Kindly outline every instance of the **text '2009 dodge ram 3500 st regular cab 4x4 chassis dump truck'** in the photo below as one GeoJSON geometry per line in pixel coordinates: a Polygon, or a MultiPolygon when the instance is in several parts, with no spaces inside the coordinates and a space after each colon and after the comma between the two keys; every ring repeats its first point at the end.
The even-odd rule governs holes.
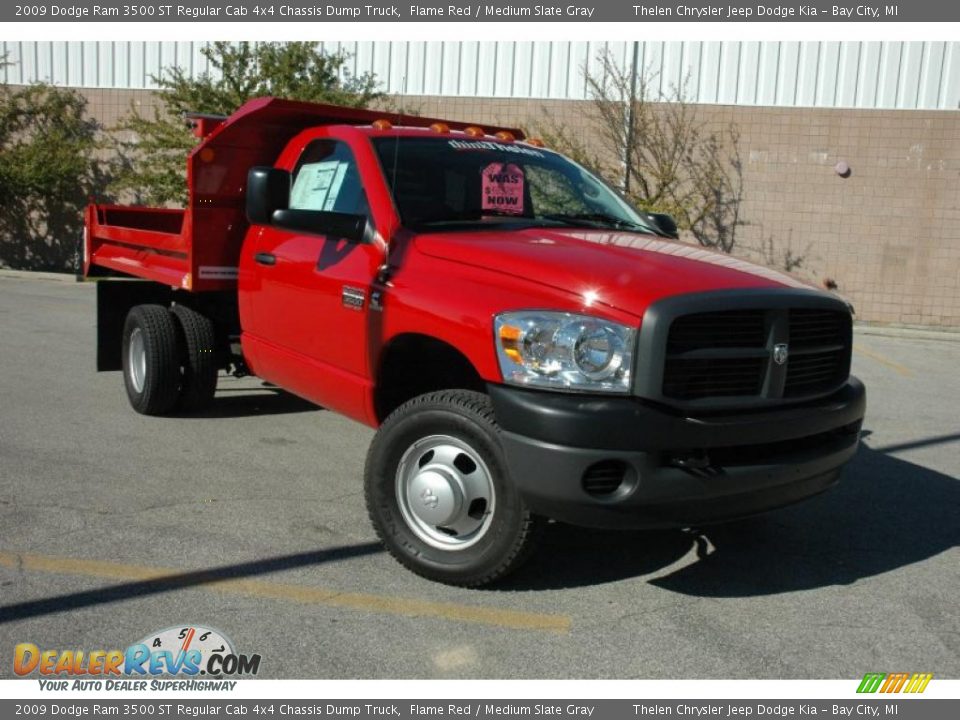
{"type": "Polygon", "coordinates": [[[219,369],[246,372],[377,429],[364,469],[366,504],[377,533],[397,560],[426,578],[477,586],[502,576],[525,559],[543,517],[596,527],[686,526],[739,517],[803,499],[831,486],[856,449],[866,401],[863,385],[850,376],[851,312],[846,302],[771,270],[670,239],[589,172],[513,130],[265,98],[250,101],[228,118],[198,118],[195,128],[202,140],[188,158],[189,206],[181,210],[91,205],[87,211],[83,269],[89,275],[119,273],[149,282],[98,282],[98,370],[123,370],[128,399],[140,413],[186,412],[212,401],[219,369]]]}

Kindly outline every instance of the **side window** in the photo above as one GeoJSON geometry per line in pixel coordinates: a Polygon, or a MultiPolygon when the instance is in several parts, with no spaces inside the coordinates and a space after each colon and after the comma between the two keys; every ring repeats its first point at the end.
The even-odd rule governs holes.
{"type": "Polygon", "coordinates": [[[368,205],[354,157],[348,146],[341,141],[322,139],[313,141],[303,151],[293,174],[290,202],[290,209],[326,211],[368,215],[368,205]]]}

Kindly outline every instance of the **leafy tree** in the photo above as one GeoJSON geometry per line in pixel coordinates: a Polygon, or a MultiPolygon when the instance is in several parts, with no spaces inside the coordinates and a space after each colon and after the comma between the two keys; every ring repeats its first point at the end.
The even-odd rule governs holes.
{"type": "Polygon", "coordinates": [[[631,68],[624,68],[608,54],[602,54],[597,74],[587,74],[586,79],[592,102],[589,117],[597,132],[586,134],[575,131],[551,118],[540,130],[551,146],[570,156],[620,188],[631,203],[640,209],[668,213],[674,216],[680,229],[690,232],[701,245],[731,253],[735,245],[738,228],[745,224],[741,214],[743,184],[738,129],[732,124],[722,131],[713,130],[698,116],[695,106],[686,100],[682,88],[675,88],[664,94],[655,90],[653,77],[648,73],[638,73],[635,78],[631,68]]]}
{"type": "Polygon", "coordinates": [[[351,76],[344,70],[349,57],[345,52],[325,54],[317,43],[237,43],[215,42],[201,50],[216,72],[192,78],[180,67],[167,68],[154,80],[160,88],[155,94],[159,102],[151,117],[144,117],[135,109],[115,134],[119,159],[113,189],[132,193],[137,200],[149,204],[186,204],[185,159],[196,140],[183,121],[184,112],[229,114],[251,98],[269,95],[291,99],[364,107],[382,97],[373,75],[351,76]]]}
{"type": "Polygon", "coordinates": [[[86,115],[87,100],[77,92],[39,83],[26,86],[0,85],[0,264],[20,269],[63,271],[74,267],[76,251],[82,230],[82,211],[88,197],[103,181],[100,164],[94,159],[98,144],[98,124],[86,115]]]}

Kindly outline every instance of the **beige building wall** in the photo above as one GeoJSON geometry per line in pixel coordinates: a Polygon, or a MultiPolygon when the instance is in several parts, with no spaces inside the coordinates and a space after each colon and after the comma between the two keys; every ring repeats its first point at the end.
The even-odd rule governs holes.
{"type": "Polygon", "coordinates": [[[107,129],[113,128],[124,119],[128,117],[134,108],[148,117],[152,116],[152,109],[160,106],[152,90],[124,89],[106,89],[76,88],[74,89],[88,100],[88,113],[107,129]]]}
{"type": "MultiPolygon", "coordinates": [[[[749,224],[739,230],[736,254],[780,265],[788,251],[803,260],[796,274],[821,286],[829,281],[854,304],[859,320],[879,323],[960,328],[960,111],[876,110],[779,108],[703,105],[698,107],[704,120],[720,129],[732,121],[740,129],[745,188],[743,217],[749,224]],[[842,160],[852,168],[848,178],[839,177],[833,167],[842,160]]],[[[545,108],[563,123],[589,131],[589,102],[447,97],[412,97],[398,102],[407,110],[458,120],[528,126],[543,118],[545,108]]],[[[125,116],[133,102],[145,112],[154,104],[149,90],[85,90],[92,115],[109,127],[125,116]]]]}

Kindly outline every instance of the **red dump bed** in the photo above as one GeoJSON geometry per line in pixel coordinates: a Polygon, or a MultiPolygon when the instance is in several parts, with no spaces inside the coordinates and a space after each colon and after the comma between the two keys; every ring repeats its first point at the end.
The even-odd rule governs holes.
{"type": "Polygon", "coordinates": [[[89,276],[93,265],[179,287],[190,287],[190,242],[184,231],[185,210],[101,205],[88,205],[86,212],[85,222],[84,273],[89,276]]]}
{"type": "MultiPolygon", "coordinates": [[[[452,129],[463,129],[468,124],[423,117],[269,98],[258,98],[248,102],[226,120],[203,118],[194,126],[203,140],[192,150],[187,161],[188,209],[172,209],[101,205],[88,205],[85,219],[84,274],[101,268],[197,292],[235,288],[240,250],[248,225],[244,210],[246,178],[251,166],[272,165],[290,139],[306,128],[328,124],[369,125],[382,117],[399,126],[424,127],[443,121],[452,129]]],[[[510,129],[518,139],[523,137],[522,131],[510,129]]]]}

